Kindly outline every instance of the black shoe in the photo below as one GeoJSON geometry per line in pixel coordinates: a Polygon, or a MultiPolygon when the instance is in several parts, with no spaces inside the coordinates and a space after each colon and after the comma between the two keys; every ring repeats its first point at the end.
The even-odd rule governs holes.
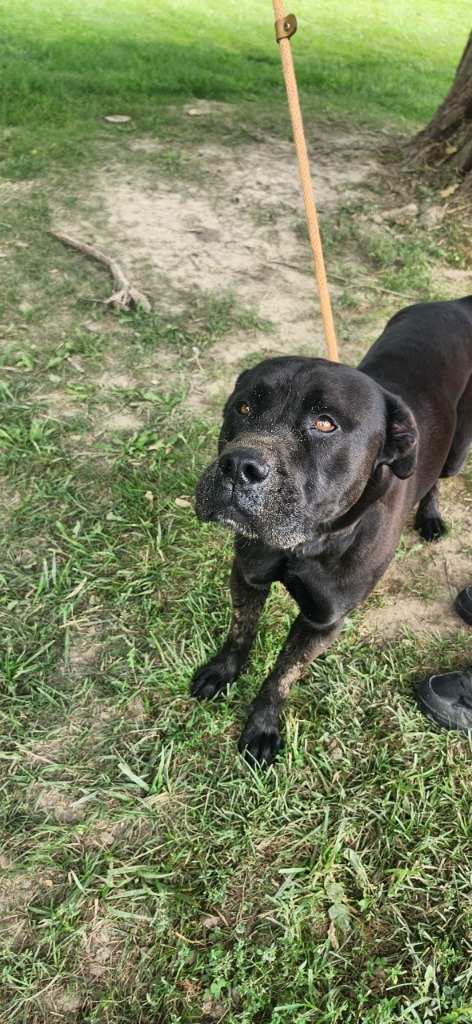
{"type": "Polygon", "coordinates": [[[468,586],[458,593],[454,603],[454,607],[457,613],[468,625],[472,625],[472,586],[468,586]]]}
{"type": "Polygon", "coordinates": [[[423,680],[417,687],[416,696],[419,709],[439,726],[448,729],[458,729],[464,732],[472,732],[472,671],[466,672],[453,672],[438,675],[434,675],[423,680]]]}

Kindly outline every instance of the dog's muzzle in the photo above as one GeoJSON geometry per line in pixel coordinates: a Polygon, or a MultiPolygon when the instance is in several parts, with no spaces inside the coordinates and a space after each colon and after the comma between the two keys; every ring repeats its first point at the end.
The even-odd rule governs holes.
{"type": "Polygon", "coordinates": [[[253,534],[255,523],[263,513],[273,475],[273,468],[266,455],[259,450],[248,446],[237,445],[225,449],[218,461],[206,470],[197,487],[197,496],[196,509],[198,517],[203,521],[215,520],[236,529],[245,526],[253,534]]]}
{"type": "Polygon", "coordinates": [[[298,543],[305,538],[305,520],[297,499],[297,493],[286,467],[288,444],[284,449],[279,437],[277,446],[273,437],[256,437],[254,443],[242,443],[236,439],[223,448],[217,461],[205,470],[196,488],[196,513],[201,522],[216,522],[247,537],[258,538],[274,547],[281,548],[298,543]]]}

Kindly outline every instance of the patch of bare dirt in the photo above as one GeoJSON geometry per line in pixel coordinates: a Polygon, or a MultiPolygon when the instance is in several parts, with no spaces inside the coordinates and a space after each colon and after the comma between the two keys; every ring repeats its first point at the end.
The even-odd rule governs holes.
{"type": "Polygon", "coordinates": [[[87,813],[88,795],[84,797],[77,797],[65,786],[58,787],[53,785],[34,783],[28,789],[28,801],[33,809],[37,812],[43,812],[47,818],[51,818],[55,821],[61,823],[75,824],[83,820],[87,813]]]}
{"type": "Polygon", "coordinates": [[[472,500],[460,478],[441,483],[441,506],[445,523],[452,527],[451,533],[437,542],[430,544],[421,541],[415,532],[406,535],[406,550],[394,559],[376,588],[373,602],[366,608],[362,628],[364,634],[390,639],[402,633],[405,629],[415,632],[437,632],[443,634],[456,634],[464,625],[453,610],[453,603],[458,591],[471,582],[472,520],[472,500]],[[383,600],[379,607],[374,606],[379,597],[383,600]]]}
{"type": "MultiPolygon", "coordinates": [[[[26,764],[34,769],[46,765],[65,764],[72,749],[79,762],[95,754],[106,743],[112,728],[126,716],[127,727],[141,736],[148,720],[148,716],[140,697],[136,696],[123,707],[110,702],[94,699],[93,692],[89,691],[86,704],[76,707],[68,716],[64,724],[60,724],[43,739],[32,741],[23,751],[26,764]]],[[[93,798],[93,793],[79,798],[67,785],[58,787],[40,783],[33,783],[28,792],[28,803],[38,810],[42,810],[59,820],[79,821],[85,817],[89,799],[93,798]]]]}
{"type": "Polygon", "coordinates": [[[231,114],[234,108],[232,104],[222,101],[202,99],[198,99],[190,103],[184,105],[183,110],[190,116],[202,116],[214,114],[222,114],[227,113],[231,114]]]}
{"type": "Polygon", "coordinates": [[[85,979],[98,979],[109,974],[115,969],[123,947],[123,940],[117,928],[106,918],[95,918],[84,931],[83,938],[83,947],[80,958],[80,969],[85,979]]]}
{"type": "Polygon", "coordinates": [[[85,995],[77,985],[68,985],[56,980],[52,986],[48,986],[38,995],[38,1002],[43,1011],[49,1011],[51,1020],[59,1021],[74,1019],[82,1008],[84,1001],[85,995]]]}
{"type": "Polygon", "coordinates": [[[442,268],[433,274],[433,278],[436,284],[441,287],[441,291],[445,298],[455,298],[462,295],[472,294],[472,269],[462,269],[451,267],[442,268]]]}
{"type": "Polygon", "coordinates": [[[135,413],[127,411],[120,411],[111,413],[104,417],[104,427],[109,431],[133,433],[141,429],[143,425],[143,420],[135,413]]]}
{"type": "Polygon", "coordinates": [[[126,389],[124,390],[130,389],[136,385],[136,378],[128,373],[118,371],[117,373],[116,367],[111,367],[110,369],[104,370],[98,379],[97,383],[99,387],[103,388],[126,389]]]}
{"type": "MultiPolygon", "coordinates": [[[[318,303],[309,247],[305,234],[305,216],[293,143],[268,137],[233,150],[213,144],[202,145],[189,156],[192,168],[192,180],[174,181],[156,177],[152,188],[144,173],[130,176],[122,166],[110,167],[93,181],[93,192],[101,214],[99,223],[92,222],[85,206],[80,216],[63,207],[54,211],[54,225],[100,247],[120,260],[129,278],[148,290],[157,308],[176,310],[191,288],[207,292],[234,292],[242,302],[276,325],[276,350],[301,351],[306,345],[313,354],[324,354],[324,337],[317,313],[318,303]]],[[[332,135],[321,146],[314,145],[315,191],[321,219],[325,221],[346,199],[355,200],[358,190],[378,171],[371,153],[372,142],[332,135]]],[[[147,142],[147,150],[157,149],[160,144],[147,142]]],[[[331,282],[333,298],[339,289],[331,282]]]]}
{"type": "Polygon", "coordinates": [[[26,181],[15,181],[5,180],[0,183],[0,205],[7,204],[12,200],[26,198],[38,182],[26,181]]]}
{"type": "Polygon", "coordinates": [[[81,631],[73,631],[70,642],[68,654],[68,668],[75,672],[80,673],[98,658],[99,653],[102,649],[102,645],[98,639],[98,627],[90,624],[88,624],[86,629],[81,631]]]}
{"type": "Polygon", "coordinates": [[[40,395],[35,399],[44,403],[44,407],[47,419],[61,420],[75,417],[83,412],[83,408],[77,397],[58,390],[52,390],[46,395],[40,395]]]}
{"type": "Polygon", "coordinates": [[[63,882],[63,878],[58,873],[46,868],[33,875],[24,870],[17,869],[5,852],[0,859],[0,941],[2,945],[7,942],[16,949],[22,948],[28,940],[30,933],[30,928],[28,914],[28,908],[40,899],[50,899],[55,887],[63,882]]]}
{"type": "MultiPolygon", "coordinates": [[[[126,817],[115,820],[104,818],[90,822],[82,837],[82,844],[84,849],[107,849],[116,842],[122,846],[132,844],[138,847],[148,840],[155,823],[151,825],[149,819],[141,815],[126,817]]],[[[170,799],[166,793],[158,794],[158,798],[152,797],[145,800],[146,806],[156,810],[167,803],[170,799]]]]}

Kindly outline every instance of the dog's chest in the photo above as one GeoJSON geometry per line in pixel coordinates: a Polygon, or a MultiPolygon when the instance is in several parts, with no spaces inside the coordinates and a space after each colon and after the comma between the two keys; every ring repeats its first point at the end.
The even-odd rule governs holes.
{"type": "Polygon", "coordinates": [[[374,574],[371,561],[365,557],[360,559],[355,546],[340,553],[338,545],[334,543],[332,551],[329,545],[320,553],[294,555],[287,560],[281,581],[298,604],[303,615],[308,619],[319,624],[329,624],[343,616],[360,602],[370,590],[379,574],[374,574]]]}
{"type": "Polygon", "coordinates": [[[306,618],[319,624],[328,624],[344,613],[345,593],[345,588],[338,584],[339,561],[336,567],[316,557],[308,559],[290,559],[283,574],[282,582],[299,606],[301,611],[306,618]]]}

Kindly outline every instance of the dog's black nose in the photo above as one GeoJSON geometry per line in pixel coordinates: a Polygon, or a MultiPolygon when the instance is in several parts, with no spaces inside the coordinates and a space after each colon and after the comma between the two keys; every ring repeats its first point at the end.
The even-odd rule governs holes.
{"type": "Polygon", "coordinates": [[[226,478],[232,480],[234,484],[240,484],[253,486],[261,483],[268,477],[270,470],[269,464],[253,450],[246,448],[238,448],[222,455],[219,461],[219,466],[221,471],[226,478]]]}

